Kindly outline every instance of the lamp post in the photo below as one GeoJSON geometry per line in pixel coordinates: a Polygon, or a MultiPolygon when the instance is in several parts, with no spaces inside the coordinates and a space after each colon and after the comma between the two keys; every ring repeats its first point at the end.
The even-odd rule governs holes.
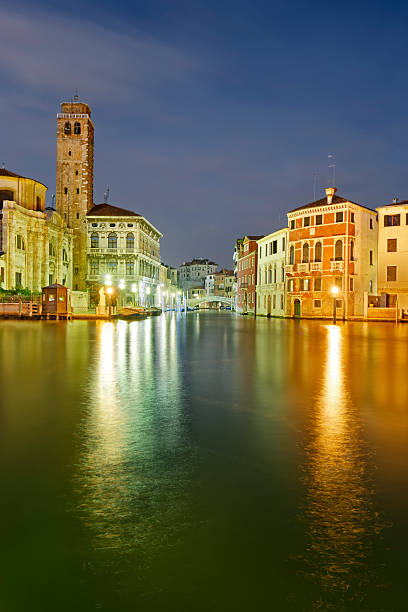
{"type": "Polygon", "coordinates": [[[333,324],[336,324],[336,298],[339,291],[339,289],[336,285],[331,288],[331,292],[333,296],[333,324]]]}
{"type": "Polygon", "coordinates": [[[111,318],[112,310],[112,297],[113,289],[110,285],[106,290],[106,291],[108,295],[108,314],[109,318],[111,318]]]}

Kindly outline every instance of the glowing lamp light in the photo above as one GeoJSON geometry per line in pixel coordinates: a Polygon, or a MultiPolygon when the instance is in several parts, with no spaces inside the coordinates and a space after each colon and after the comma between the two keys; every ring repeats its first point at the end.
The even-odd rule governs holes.
{"type": "Polygon", "coordinates": [[[121,279],[119,284],[119,288],[122,289],[126,288],[125,287],[125,281],[122,279],[121,279]]]}
{"type": "Polygon", "coordinates": [[[112,275],[108,274],[106,275],[105,276],[105,285],[109,286],[110,285],[112,284],[111,277],[111,276],[112,275]]]}
{"type": "Polygon", "coordinates": [[[336,286],[334,286],[331,288],[331,292],[333,296],[336,296],[338,294],[339,290],[340,289],[336,286]]]}
{"type": "Polygon", "coordinates": [[[108,287],[106,291],[107,291],[108,295],[112,295],[113,291],[113,288],[112,287],[108,287]]]}
{"type": "Polygon", "coordinates": [[[146,294],[149,295],[151,291],[150,287],[147,287],[146,290],[146,294]]]}
{"type": "Polygon", "coordinates": [[[131,287],[131,291],[134,293],[138,292],[137,291],[137,287],[135,283],[133,283],[131,287]]]}

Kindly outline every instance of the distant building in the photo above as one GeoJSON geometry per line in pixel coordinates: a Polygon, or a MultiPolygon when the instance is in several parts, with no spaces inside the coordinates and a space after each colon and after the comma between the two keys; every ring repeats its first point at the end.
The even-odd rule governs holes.
{"type": "Polygon", "coordinates": [[[160,241],[162,234],[143,216],[132,211],[108,204],[104,203],[95,206],[86,214],[87,238],[87,272],[86,281],[91,293],[91,301],[97,305],[99,288],[108,280],[121,291],[122,303],[135,302],[141,305],[150,304],[160,304],[161,300],[158,291],[160,284],[160,241]]]}
{"type": "Polygon", "coordinates": [[[257,290],[257,315],[278,316],[284,317],[285,313],[285,269],[286,261],[288,229],[284,228],[276,231],[258,240],[258,267],[257,290]]]}
{"type": "Polygon", "coordinates": [[[205,279],[205,291],[207,296],[211,296],[214,295],[214,289],[215,275],[213,274],[208,274],[205,279]]]}
{"type": "Polygon", "coordinates": [[[245,236],[239,245],[238,250],[237,275],[237,304],[236,308],[238,313],[247,313],[256,314],[256,289],[258,261],[258,246],[257,241],[264,236],[245,236]]]}
{"type": "Polygon", "coordinates": [[[377,208],[378,214],[378,291],[381,295],[381,306],[397,306],[401,309],[408,310],[408,200],[399,201],[394,198],[394,202],[377,208]]]}
{"type": "Polygon", "coordinates": [[[45,207],[46,187],[39,181],[16,174],[2,167],[0,171],[0,288],[10,290],[20,288],[39,293],[42,287],[56,283],[71,287],[72,275],[73,232],[67,228],[64,219],[54,209],[45,207]]]}
{"type": "Polygon", "coordinates": [[[191,288],[200,286],[204,288],[205,284],[205,279],[207,275],[215,273],[219,266],[214,262],[208,259],[192,259],[194,260],[182,264],[179,268],[179,278],[180,286],[186,291],[191,288]]]}
{"type": "Polygon", "coordinates": [[[232,298],[232,290],[234,279],[234,275],[233,270],[223,269],[222,270],[214,274],[214,295],[217,296],[227,297],[232,298]]]}
{"type": "Polygon", "coordinates": [[[233,310],[237,310],[237,302],[238,280],[238,258],[240,249],[240,245],[243,243],[243,238],[238,238],[236,241],[233,256],[233,268],[234,278],[232,288],[232,306],[233,310]]]}
{"type": "Polygon", "coordinates": [[[375,211],[342,197],[336,196],[336,188],[327,188],[326,198],[301,206],[288,213],[288,246],[286,316],[328,318],[332,317],[335,298],[337,316],[344,318],[364,315],[364,302],[370,294],[377,294],[377,216],[375,211]],[[334,298],[333,288],[338,291],[334,298]]]}

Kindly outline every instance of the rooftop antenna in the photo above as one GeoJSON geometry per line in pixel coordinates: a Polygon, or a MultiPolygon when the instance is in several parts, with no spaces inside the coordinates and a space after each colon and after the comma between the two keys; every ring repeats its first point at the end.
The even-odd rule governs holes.
{"type": "Polygon", "coordinates": [[[4,169],[5,169],[5,162],[2,162],[2,164],[1,168],[4,169]]]}
{"type": "Polygon", "coordinates": [[[328,157],[328,163],[329,161],[328,167],[333,169],[332,170],[332,187],[336,187],[336,161],[335,154],[329,154],[328,157]]]}
{"type": "Polygon", "coordinates": [[[104,194],[104,203],[108,203],[110,193],[110,189],[108,185],[104,194]]]}
{"type": "Polygon", "coordinates": [[[316,200],[317,184],[318,174],[319,173],[315,172],[313,174],[313,183],[314,197],[313,201],[317,201],[316,200]]]}
{"type": "Polygon", "coordinates": [[[74,100],[76,103],[79,99],[78,94],[78,90],[76,87],[74,96],[74,100]]]}

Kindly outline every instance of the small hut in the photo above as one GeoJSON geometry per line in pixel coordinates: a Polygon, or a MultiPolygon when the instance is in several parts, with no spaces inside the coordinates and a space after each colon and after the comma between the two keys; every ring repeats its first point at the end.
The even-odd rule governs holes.
{"type": "Polygon", "coordinates": [[[42,316],[48,318],[70,318],[71,312],[69,291],[66,286],[56,283],[42,289],[42,316]]]}

